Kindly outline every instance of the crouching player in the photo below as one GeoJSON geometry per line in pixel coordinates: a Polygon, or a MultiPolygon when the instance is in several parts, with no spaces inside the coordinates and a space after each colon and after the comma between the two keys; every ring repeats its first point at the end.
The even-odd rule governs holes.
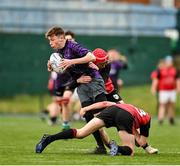
{"type": "Polygon", "coordinates": [[[128,155],[132,156],[134,153],[135,140],[139,145],[145,149],[147,153],[152,154],[157,153],[158,149],[153,148],[148,145],[147,141],[149,134],[150,122],[151,118],[149,114],[140,109],[139,109],[132,105],[128,104],[120,103],[122,104],[118,104],[111,102],[106,101],[102,102],[96,103],[86,107],[82,108],[80,113],[82,116],[88,111],[99,108],[106,108],[103,110],[83,127],[80,129],[71,129],[52,135],[44,135],[40,141],[36,146],[36,153],[41,153],[45,149],[47,145],[57,140],[79,138],[77,139],[83,138],[89,135],[95,131],[105,126],[106,128],[112,127],[116,127],[120,138],[123,146],[118,146],[115,141],[111,141],[110,146],[111,147],[110,152],[110,156],[114,156],[120,153],[122,155],[128,155]],[[137,130],[140,127],[140,135],[137,130]]]}

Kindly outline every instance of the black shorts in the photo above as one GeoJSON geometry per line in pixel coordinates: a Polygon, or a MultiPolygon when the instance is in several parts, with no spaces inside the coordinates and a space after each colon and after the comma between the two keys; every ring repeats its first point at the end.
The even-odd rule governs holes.
{"type": "Polygon", "coordinates": [[[62,97],[64,93],[64,91],[69,90],[70,92],[71,90],[73,94],[74,90],[74,89],[68,86],[64,86],[66,87],[60,87],[56,89],[53,89],[50,93],[52,94],[50,95],[62,97]]]}
{"type": "Polygon", "coordinates": [[[107,128],[112,127],[116,127],[118,131],[123,130],[124,130],[130,134],[133,134],[133,125],[134,119],[132,115],[128,112],[116,106],[111,106],[105,109],[101,112],[96,117],[104,121],[105,125],[107,128]]]}
{"type": "Polygon", "coordinates": [[[107,101],[116,102],[116,103],[122,100],[122,99],[119,95],[115,89],[114,91],[110,92],[112,93],[106,94],[107,101]]]}
{"type": "Polygon", "coordinates": [[[145,125],[141,125],[140,128],[140,135],[142,135],[146,137],[150,136],[149,135],[149,130],[150,128],[151,118],[148,123],[145,125]]]}

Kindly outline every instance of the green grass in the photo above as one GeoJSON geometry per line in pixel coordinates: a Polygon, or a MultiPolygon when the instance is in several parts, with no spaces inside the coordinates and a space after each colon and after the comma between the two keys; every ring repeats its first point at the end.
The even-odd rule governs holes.
{"type": "MultiPolygon", "coordinates": [[[[166,122],[162,126],[158,126],[156,119],[153,118],[150,139],[150,144],[159,149],[159,154],[155,155],[149,155],[145,153],[142,149],[136,148],[135,150],[136,152],[134,157],[130,157],[118,156],[112,157],[108,155],[95,155],[90,153],[95,147],[95,142],[92,136],[79,140],[65,140],[57,141],[53,143],[47,147],[42,154],[36,154],[34,151],[36,143],[40,140],[41,136],[45,133],[55,133],[60,131],[60,126],[48,126],[44,123],[36,116],[6,116],[0,116],[0,165],[8,164],[9,165],[29,165],[27,164],[36,165],[44,165],[48,164],[53,165],[53,164],[64,165],[68,164],[69,165],[81,164],[85,165],[89,164],[93,165],[102,164],[110,165],[115,164],[119,165],[122,164],[139,164],[143,165],[148,164],[180,164],[180,140],[179,142],[180,134],[179,130],[180,126],[180,119],[177,119],[175,126],[171,126],[166,122]]],[[[115,127],[107,130],[111,138],[116,140],[116,141],[120,142],[117,135],[115,127]]],[[[84,122],[75,122],[71,124],[74,127],[79,127],[84,125],[84,122]]]]}
{"type": "MultiPolygon", "coordinates": [[[[35,95],[37,96],[32,96],[25,94],[23,95],[19,95],[8,98],[1,98],[0,101],[0,114],[1,112],[20,113],[35,113],[39,112],[41,108],[46,106],[51,100],[50,96],[48,94],[41,96],[35,95]]],[[[155,96],[152,96],[150,92],[150,87],[149,85],[146,85],[142,86],[137,86],[123,87],[120,93],[125,102],[133,104],[142,108],[146,111],[150,113],[152,115],[154,115],[156,111],[156,100],[155,96]]],[[[179,94],[177,101],[176,108],[177,112],[180,116],[180,96],[179,94]]]]}
{"type": "MultiPolygon", "coordinates": [[[[108,165],[117,164],[117,165],[124,164],[139,164],[143,165],[148,164],[180,164],[180,134],[179,130],[180,126],[180,119],[176,118],[176,126],[170,126],[166,120],[162,127],[158,125],[155,117],[156,109],[156,102],[155,97],[150,94],[150,89],[149,85],[142,86],[124,87],[121,92],[121,95],[125,102],[133,104],[142,108],[146,111],[150,113],[153,117],[150,139],[150,144],[158,148],[160,153],[157,155],[147,155],[142,149],[136,148],[136,152],[134,157],[127,157],[121,156],[111,157],[107,155],[94,155],[90,153],[95,147],[95,142],[92,136],[86,138],[81,140],[70,140],[66,141],[64,140],[53,143],[41,154],[35,154],[34,149],[36,144],[44,133],[56,133],[60,131],[60,126],[55,126],[51,127],[39,120],[37,114],[42,107],[47,105],[51,100],[48,94],[43,96],[18,95],[10,98],[0,98],[0,113],[34,113],[34,115],[28,116],[12,114],[10,115],[0,114],[0,165],[8,164],[25,165],[29,164],[34,165],[58,164],[69,165],[81,164],[85,165],[89,164],[96,165],[104,164],[108,165]]],[[[120,142],[117,135],[116,130],[112,128],[107,130],[112,139],[120,142]]],[[[180,115],[180,96],[178,96],[176,107],[176,113],[180,115]]],[[[80,127],[84,125],[84,122],[75,122],[71,124],[74,127],[80,127]]]]}

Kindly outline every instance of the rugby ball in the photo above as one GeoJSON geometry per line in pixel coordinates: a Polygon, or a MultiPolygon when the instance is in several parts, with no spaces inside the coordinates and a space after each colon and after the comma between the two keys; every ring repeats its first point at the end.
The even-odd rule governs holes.
{"type": "Polygon", "coordinates": [[[63,71],[63,68],[60,68],[60,64],[62,61],[62,59],[60,55],[58,54],[60,53],[52,53],[49,60],[50,60],[50,63],[53,70],[54,71],[57,73],[63,73],[64,69],[63,71]]]}

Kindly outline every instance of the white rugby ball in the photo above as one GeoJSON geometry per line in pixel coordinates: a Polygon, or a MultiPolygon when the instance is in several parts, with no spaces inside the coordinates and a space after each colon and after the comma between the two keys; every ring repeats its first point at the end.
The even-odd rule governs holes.
{"type": "Polygon", "coordinates": [[[58,73],[63,73],[64,69],[63,71],[63,68],[59,68],[61,67],[59,66],[62,60],[62,59],[59,54],[60,53],[52,53],[49,60],[50,60],[50,63],[53,70],[54,71],[58,73]]]}

